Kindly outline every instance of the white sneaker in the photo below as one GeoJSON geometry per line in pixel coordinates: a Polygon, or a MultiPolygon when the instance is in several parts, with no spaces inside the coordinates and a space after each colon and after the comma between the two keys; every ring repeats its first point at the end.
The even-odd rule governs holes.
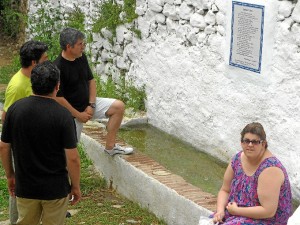
{"type": "Polygon", "coordinates": [[[133,152],[133,148],[129,147],[123,147],[117,144],[115,144],[114,148],[111,150],[104,149],[106,150],[103,150],[111,156],[115,155],[116,154],[121,154],[125,155],[130,154],[133,152]]]}

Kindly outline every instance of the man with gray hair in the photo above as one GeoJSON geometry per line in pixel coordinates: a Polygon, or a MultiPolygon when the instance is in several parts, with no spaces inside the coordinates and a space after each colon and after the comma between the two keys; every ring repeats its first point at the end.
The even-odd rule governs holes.
{"type": "Polygon", "coordinates": [[[100,119],[108,117],[107,131],[105,152],[112,156],[116,154],[131,154],[134,150],[129,147],[122,147],[116,143],[116,136],[124,115],[125,106],[122,101],[110,98],[102,98],[96,97],[96,84],[85,54],[84,53],[85,46],[84,39],[85,37],[83,33],[73,28],[65,28],[60,34],[60,44],[62,51],[60,55],[55,59],[54,64],[60,69],[61,75],[61,81],[60,90],[57,95],[57,101],[68,109],[75,119],[77,135],[79,142],[83,124],[92,119],[100,119]]]}

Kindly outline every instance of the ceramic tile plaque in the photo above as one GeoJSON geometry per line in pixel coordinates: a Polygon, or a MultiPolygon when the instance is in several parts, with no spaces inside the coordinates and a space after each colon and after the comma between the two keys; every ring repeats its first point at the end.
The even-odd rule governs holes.
{"type": "Polygon", "coordinates": [[[232,3],[231,33],[229,65],[247,70],[258,73],[261,73],[261,66],[262,54],[263,42],[264,20],[264,6],[242,2],[234,1],[232,3]]]}

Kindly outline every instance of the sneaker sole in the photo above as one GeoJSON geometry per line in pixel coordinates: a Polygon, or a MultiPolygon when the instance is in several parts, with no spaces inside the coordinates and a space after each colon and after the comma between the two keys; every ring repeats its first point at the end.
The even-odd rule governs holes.
{"type": "Polygon", "coordinates": [[[113,156],[117,154],[126,155],[132,154],[133,152],[133,150],[129,152],[125,153],[127,152],[121,150],[115,151],[111,154],[112,153],[110,153],[106,150],[104,150],[108,155],[113,156]]]}

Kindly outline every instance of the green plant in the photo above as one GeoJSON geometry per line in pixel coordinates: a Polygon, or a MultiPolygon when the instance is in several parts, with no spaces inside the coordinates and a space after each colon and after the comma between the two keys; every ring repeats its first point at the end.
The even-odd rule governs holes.
{"type": "Polygon", "coordinates": [[[0,67],[0,102],[4,103],[5,96],[6,84],[8,84],[11,78],[20,68],[20,66],[19,57],[15,56],[14,55],[12,62],[11,60],[11,64],[3,66],[0,67]]]}
{"type": "Polygon", "coordinates": [[[114,37],[116,34],[116,28],[123,23],[119,16],[122,11],[122,7],[113,0],[108,0],[103,2],[98,6],[98,10],[99,18],[95,19],[94,22],[92,31],[96,33],[100,33],[102,28],[106,28],[112,32],[114,37]]]}
{"type": "Polygon", "coordinates": [[[82,195],[85,196],[93,190],[99,188],[105,188],[106,186],[106,181],[99,176],[99,175],[94,169],[92,161],[87,156],[84,150],[84,146],[80,143],[77,147],[80,155],[81,169],[81,181],[80,183],[82,195]]]}
{"type": "Polygon", "coordinates": [[[136,0],[124,0],[124,4],[123,9],[126,15],[124,21],[125,23],[129,23],[133,22],[137,17],[138,19],[138,15],[135,12],[136,4],[136,0]]]}
{"type": "MultiPolygon", "coordinates": [[[[71,27],[79,30],[83,32],[85,31],[85,27],[84,23],[85,17],[83,12],[74,4],[74,10],[67,13],[66,20],[62,19],[65,18],[60,10],[61,7],[44,7],[49,4],[49,0],[38,0],[39,7],[35,14],[29,15],[29,25],[30,23],[29,29],[35,40],[41,41],[47,44],[49,48],[48,53],[49,60],[53,61],[59,54],[61,50],[59,42],[59,35],[61,31],[64,27],[71,27]]],[[[57,3],[60,4],[60,2],[57,3]]]]}
{"type": "Polygon", "coordinates": [[[21,13],[17,7],[13,7],[11,1],[9,0],[1,0],[0,15],[0,23],[2,26],[3,31],[7,36],[15,38],[19,33],[20,32],[23,25],[25,24],[22,22],[27,20],[26,14],[25,16],[22,12],[21,13]]]}
{"type": "Polygon", "coordinates": [[[4,102],[5,98],[5,91],[3,90],[4,91],[0,91],[0,102],[4,102]]]}
{"type": "Polygon", "coordinates": [[[139,88],[136,88],[136,87],[132,85],[132,81],[129,81],[129,85],[127,85],[127,88],[128,98],[126,102],[126,106],[130,108],[130,107],[136,110],[136,111],[140,110],[142,111],[146,111],[145,103],[146,99],[145,85],[139,88]]]}
{"type": "MultiPolygon", "coordinates": [[[[20,68],[20,66],[19,57],[15,56],[13,59],[11,64],[6,66],[0,67],[0,84],[8,84],[11,78],[20,68]]],[[[4,102],[5,96],[5,89],[1,89],[0,94],[0,102],[4,102]]]]}
{"type": "Polygon", "coordinates": [[[131,28],[131,31],[136,34],[136,35],[140,40],[142,37],[141,30],[135,28],[131,28]]]}
{"type": "Polygon", "coordinates": [[[8,196],[7,181],[5,175],[4,169],[3,168],[1,163],[0,166],[0,221],[6,218],[7,218],[8,210],[8,196]]]}
{"type": "Polygon", "coordinates": [[[95,78],[97,85],[97,96],[113,98],[118,98],[117,89],[117,87],[114,82],[112,78],[110,77],[108,78],[106,82],[102,80],[99,76],[95,76],[95,78]]]}
{"type": "Polygon", "coordinates": [[[126,81],[125,76],[125,72],[123,71],[122,70],[120,79],[121,78],[119,83],[114,82],[111,76],[109,76],[107,80],[103,81],[98,75],[96,76],[95,77],[97,85],[97,96],[105,97],[114,98],[122,100],[125,104],[127,109],[128,108],[132,108],[136,111],[140,110],[145,111],[145,101],[146,99],[145,86],[138,88],[133,85],[133,81],[131,80],[126,81]]]}
{"type": "Polygon", "coordinates": [[[81,32],[85,32],[85,24],[84,26],[85,17],[84,13],[81,10],[77,5],[73,4],[74,8],[74,10],[69,13],[68,14],[68,18],[65,26],[75,28],[81,31],[81,32]]]}
{"type": "Polygon", "coordinates": [[[61,12],[59,11],[59,7],[45,7],[45,5],[49,4],[49,0],[38,0],[37,3],[39,7],[35,13],[30,15],[28,21],[30,34],[32,35],[35,40],[41,41],[47,44],[49,48],[47,52],[48,54],[49,60],[53,60],[56,58],[60,51],[59,38],[59,34],[63,25],[62,17],[61,16],[61,12]]]}
{"type": "Polygon", "coordinates": [[[116,86],[119,88],[117,88],[119,96],[120,99],[125,102],[127,108],[132,108],[137,111],[140,110],[144,111],[145,109],[145,99],[146,101],[145,85],[140,88],[138,88],[133,85],[133,81],[132,79],[128,80],[126,80],[125,73],[124,69],[123,71],[122,69],[120,79],[121,77],[119,84],[116,86]]]}
{"type": "Polygon", "coordinates": [[[124,5],[122,6],[118,4],[115,0],[108,0],[104,1],[98,5],[98,13],[99,17],[94,20],[93,27],[92,31],[96,33],[100,33],[102,28],[106,28],[112,32],[113,36],[112,38],[116,36],[116,28],[120,25],[133,22],[138,16],[135,12],[136,0],[124,0],[124,5]],[[123,11],[124,15],[120,16],[123,11]]]}
{"type": "Polygon", "coordinates": [[[13,75],[17,72],[20,68],[19,56],[14,56],[14,57],[11,64],[6,66],[0,67],[0,83],[3,84],[8,84],[8,83],[13,75]]]}

